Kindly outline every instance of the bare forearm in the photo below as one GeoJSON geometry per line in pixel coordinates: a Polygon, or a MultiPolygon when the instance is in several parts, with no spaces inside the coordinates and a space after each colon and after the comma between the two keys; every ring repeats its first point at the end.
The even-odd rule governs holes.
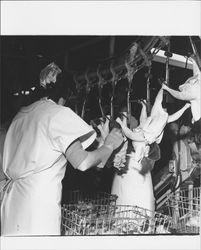
{"type": "Polygon", "coordinates": [[[111,155],[113,151],[112,147],[103,145],[99,148],[91,152],[88,152],[87,156],[81,163],[78,167],[79,170],[84,171],[85,171],[90,168],[97,165],[102,164],[104,166],[111,155]]]}
{"type": "Polygon", "coordinates": [[[66,151],[66,157],[67,159],[71,164],[74,168],[79,170],[84,171],[88,169],[101,163],[104,165],[112,153],[113,151],[113,147],[110,145],[104,145],[97,149],[91,152],[89,152],[83,149],[81,144],[79,140],[76,140],[66,151]]]}
{"type": "Polygon", "coordinates": [[[100,165],[99,166],[99,167],[103,167],[109,158],[113,151],[114,150],[118,148],[123,142],[123,136],[121,130],[116,128],[113,128],[109,134],[104,140],[104,144],[100,147],[94,151],[88,152],[82,148],[82,146],[79,140],[74,141],[67,149],[65,153],[66,157],[66,159],[70,162],[73,167],[82,171],[84,171],[94,166],[100,165]]]}

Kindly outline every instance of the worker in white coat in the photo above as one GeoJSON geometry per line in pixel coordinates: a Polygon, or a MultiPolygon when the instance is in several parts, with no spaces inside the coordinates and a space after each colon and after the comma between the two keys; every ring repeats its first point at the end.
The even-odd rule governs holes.
{"type": "MultiPolygon", "coordinates": [[[[50,97],[41,99],[28,106],[21,109],[12,121],[6,136],[3,155],[3,169],[4,173],[8,179],[1,206],[1,232],[3,236],[9,235],[60,235],[61,215],[61,194],[62,186],[61,182],[64,176],[67,160],[71,163],[73,167],[79,170],[84,171],[94,166],[103,166],[114,150],[119,147],[123,140],[120,129],[113,129],[105,139],[103,145],[96,150],[88,153],[85,149],[96,139],[96,132],[69,108],[56,104],[50,97]]],[[[51,82],[55,83],[57,76],[61,71],[56,64],[52,63],[45,68],[41,73],[41,86],[46,90],[51,82]]],[[[55,93],[56,83],[53,88],[55,93]]],[[[58,100],[61,104],[62,99],[58,100]]]]}

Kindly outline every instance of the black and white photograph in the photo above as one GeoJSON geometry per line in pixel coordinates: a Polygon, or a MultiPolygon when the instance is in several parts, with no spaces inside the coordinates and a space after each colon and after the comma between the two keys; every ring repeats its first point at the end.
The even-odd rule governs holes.
{"type": "MultiPolygon", "coordinates": [[[[0,90],[1,96],[0,123],[0,181],[1,233],[2,249],[27,249],[27,243],[31,249],[87,249],[199,249],[200,228],[201,146],[201,91],[201,42],[200,23],[195,27],[192,15],[183,23],[186,28],[193,26],[192,31],[169,30],[150,31],[149,19],[154,15],[146,10],[144,18],[139,13],[132,24],[123,20],[127,15],[121,1],[93,1],[59,1],[58,5],[52,1],[7,1],[1,1],[2,21],[0,41],[0,90]],[[55,240],[52,245],[47,246],[43,243],[37,248],[27,240],[55,240]],[[69,13],[68,21],[62,23],[60,18],[65,12],[69,13]],[[101,23],[99,19],[94,21],[95,15],[104,17],[104,10],[106,22],[101,23]],[[109,10],[117,10],[118,16],[105,10],[109,4],[109,10]],[[19,240],[26,241],[25,247],[18,246],[19,240]],[[82,6],[77,13],[75,10],[78,2],[82,6]],[[151,247],[149,241],[153,239],[155,247],[151,247]],[[91,16],[83,19],[84,13],[91,16]],[[20,27],[22,23],[25,27],[23,32],[20,27]],[[91,25],[88,32],[85,25],[91,25]],[[11,241],[18,243],[11,247],[11,241]],[[15,6],[8,10],[11,3],[15,6]],[[32,8],[31,17],[27,18],[32,8]],[[68,23],[74,13],[74,18],[68,23]],[[96,7],[90,8],[91,3],[96,7]],[[107,24],[110,19],[109,30],[107,24]],[[188,241],[186,246],[181,245],[188,241]],[[23,11],[19,12],[21,5],[23,11]],[[106,27],[106,32],[101,31],[106,27]]],[[[171,8],[157,12],[153,25],[159,25],[161,15],[166,19],[165,28],[171,17],[171,8]]],[[[128,14],[135,14],[134,1],[125,1],[128,14]]],[[[193,10],[201,5],[200,1],[191,1],[193,10]]],[[[156,5],[157,1],[142,1],[142,8],[152,2],[156,5]]],[[[177,3],[186,2],[183,6],[190,1],[176,1],[177,3]]],[[[200,16],[195,16],[195,20],[200,20],[200,16]]],[[[176,6],[173,15],[180,7],[176,6]]]]}

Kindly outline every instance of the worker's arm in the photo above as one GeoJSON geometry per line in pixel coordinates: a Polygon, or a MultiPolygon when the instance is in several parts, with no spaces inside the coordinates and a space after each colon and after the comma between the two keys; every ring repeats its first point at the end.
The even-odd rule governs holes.
{"type": "Polygon", "coordinates": [[[73,167],[82,171],[84,171],[94,166],[96,166],[100,164],[104,166],[111,155],[113,151],[121,145],[123,141],[123,137],[121,131],[118,129],[114,128],[106,138],[104,144],[99,148],[91,152],[88,152],[83,149],[81,144],[79,140],[76,141],[70,145],[66,151],[66,154],[67,160],[71,163],[73,167]]]}
{"type": "Polygon", "coordinates": [[[169,115],[167,123],[170,123],[175,121],[180,118],[185,111],[187,109],[191,106],[190,103],[186,103],[182,108],[173,114],[171,115],[169,115]]]}

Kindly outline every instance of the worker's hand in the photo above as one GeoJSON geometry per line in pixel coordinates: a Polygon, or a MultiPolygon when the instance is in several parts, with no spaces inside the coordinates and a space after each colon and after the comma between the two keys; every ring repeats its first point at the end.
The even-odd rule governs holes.
{"type": "Polygon", "coordinates": [[[106,117],[105,124],[102,120],[101,123],[97,126],[100,131],[102,140],[104,141],[107,136],[109,133],[109,123],[110,117],[109,115],[106,117]]]}
{"type": "Polygon", "coordinates": [[[191,107],[191,103],[187,103],[184,105],[185,109],[189,109],[187,108],[191,107]]]}
{"type": "Polygon", "coordinates": [[[116,149],[123,143],[123,135],[121,129],[115,128],[114,127],[106,138],[104,142],[104,145],[111,147],[111,149],[115,150],[116,149]]]}
{"type": "Polygon", "coordinates": [[[118,117],[116,120],[117,123],[119,123],[123,130],[124,127],[127,127],[127,122],[126,124],[125,119],[122,120],[118,117]]]}
{"type": "Polygon", "coordinates": [[[101,123],[96,127],[98,128],[100,132],[100,136],[96,138],[98,139],[97,140],[99,144],[98,148],[99,147],[103,145],[105,140],[109,133],[109,122],[110,116],[107,116],[105,123],[103,122],[103,118],[99,119],[101,120],[101,123]]]}
{"type": "MultiPolygon", "coordinates": [[[[127,112],[122,112],[122,119],[121,120],[123,125],[126,126],[127,126],[127,118],[128,120],[127,116],[128,116],[127,112]]],[[[116,121],[118,122],[120,118],[117,118],[116,121]]]]}
{"type": "Polygon", "coordinates": [[[125,128],[126,127],[127,129],[127,122],[128,116],[127,112],[122,112],[122,118],[121,119],[118,117],[116,120],[117,124],[119,120],[119,118],[121,120],[122,124],[122,126],[120,124],[119,124],[121,127],[123,135],[124,143],[127,139],[122,127],[123,126],[125,128]]]}
{"type": "Polygon", "coordinates": [[[169,89],[166,83],[164,83],[166,82],[162,83],[162,89],[164,90],[168,90],[169,89]]]}

